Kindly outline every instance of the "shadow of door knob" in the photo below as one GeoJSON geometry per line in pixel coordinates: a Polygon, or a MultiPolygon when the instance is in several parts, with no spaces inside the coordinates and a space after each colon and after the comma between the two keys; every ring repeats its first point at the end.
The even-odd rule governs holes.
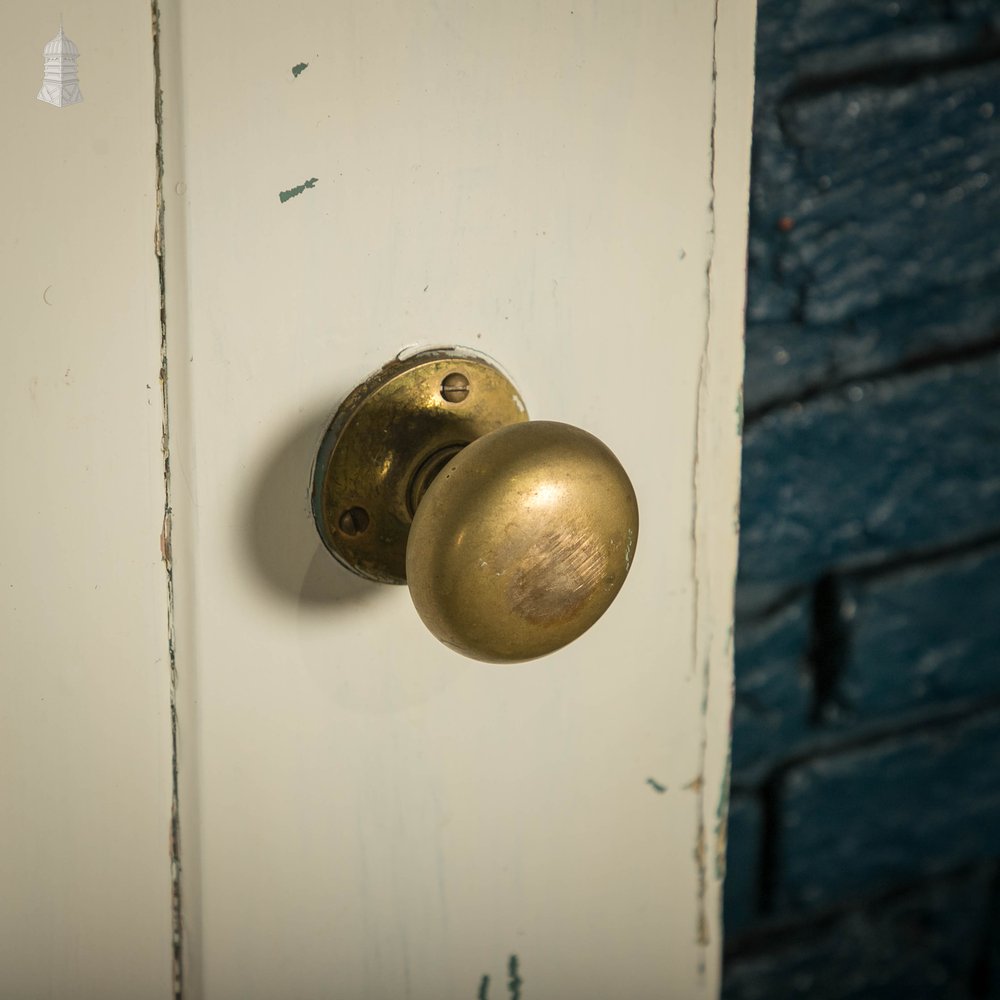
{"type": "Polygon", "coordinates": [[[516,662],[543,656],[573,641],[597,621],[617,595],[629,570],[638,534],[637,504],[630,480],[610,449],[586,431],[561,423],[530,420],[515,388],[501,370],[480,355],[459,349],[425,352],[389,364],[355,389],[341,405],[320,446],[313,477],[312,506],[318,530],[327,549],[350,570],[378,582],[407,583],[419,616],[436,637],[463,655],[490,662],[516,662]]]}

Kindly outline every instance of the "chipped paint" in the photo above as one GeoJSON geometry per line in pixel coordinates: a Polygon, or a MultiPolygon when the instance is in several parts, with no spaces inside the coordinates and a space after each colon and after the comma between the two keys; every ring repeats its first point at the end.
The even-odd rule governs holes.
{"type": "MultiPolygon", "coordinates": [[[[508,961],[508,989],[511,1000],[521,1000],[521,989],[523,982],[519,970],[519,960],[517,954],[511,954],[508,961]]],[[[488,1000],[490,977],[487,973],[481,977],[477,993],[477,1000],[488,1000]]]]}
{"type": "Polygon", "coordinates": [[[725,769],[716,810],[715,841],[715,871],[716,877],[721,883],[724,879],[726,866],[727,829],[731,768],[731,740],[730,749],[727,753],[725,769]]]}
{"type": "Polygon", "coordinates": [[[310,64],[303,62],[301,62],[292,67],[292,71],[293,77],[297,78],[308,66],[310,64]]]}
{"type": "Polygon", "coordinates": [[[632,552],[634,541],[634,533],[631,527],[627,528],[626,546],[624,556],[626,574],[629,571],[630,567],[632,552]]]}
{"type": "MultiPolygon", "coordinates": [[[[696,868],[697,894],[696,940],[704,950],[710,943],[710,925],[708,913],[708,885],[705,783],[708,737],[708,710],[713,638],[713,622],[706,607],[710,600],[702,591],[703,573],[706,591],[710,591],[708,576],[702,566],[699,542],[702,533],[707,533],[700,504],[700,493],[705,487],[701,470],[701,451],[706,420],[709,413],[709,372],[712,343],[714,284],[713,266],[716,256],[716,155],[718,120],[718,50],[719,0],[714,1],[712,33],[713,41],[711,73],[712,85],[712,103],[709,140],[708,250],[705,261],[705,320],[700,354],[695,418],[691,488],[692,504],[691,529],[691,578],[693,601],[689,680],[700,672],[701,692],[701,736],[698,754],[698,774],[688,787],[697,794],[696,840],[693,855],[696,868]]],[[[699,968],[703,980],[706,968],[703,953],[699,968]]]]}
{"type": "Polygon", "coordinates": [[[293,198],[303,193],[308,188],[313,188],[318,181],[318,178],[312,177],[301,184],[286,190],[279,193],[279,199],[282,204],[293,198]]]}
{"type": "Polygon", "coordinates": [[[519,962],[517,954],[511,954],[508,965],[508,984],[511,1000],[520,1000],[521,996],[521,988],[523,981],[519,974],[519,962]]]}
{"type": "Polygon", "coordinates": [[[700,819],[698,826],[698,833],[694,850],[694,856],[698,873],[698,890],[700,905],[697,923],[697,940],[700,945],[707,946],[710,942],[710,935],[708,917],[704,903],[707,884],[707,841],[704,820],[700,819]]]}
{"type": "Polygon", "coordinates": [[[165,510],[160,539],[160,547],[161,559],[169,571],[172,568],[172,552],[171,537],[172,523],[165,510]]]}
{"type": "Polygon", "coordinates": [[[169,436],[170,426],[165,278],[164,235],[165,204],[163,186],[164,174],[163,97],[160,52],[160,13],[158,0],[152,0],[151,5],[154,100],[156,192],[154,227],[154,252],[158,269],[160,329],[161,450],[163,459],[164,509],[160,540],[160,550],[166,577],[170,731],[171,735],[171,807],[168,834],[171,892],[171,916],[172,938],[171,946],[173,995],[179,999],[183,992],[183,953],[180,836],[178,732],[178,707],[174,585],[172,551],[172,491],[169,436]]]}
{"type": "Polygon", "coordinates": [[[429,349],[426,345],[420,342],[415,342],[406,345],[397,353],[396,358],[399,361],[404,361],[425,350],[429,349]]]}

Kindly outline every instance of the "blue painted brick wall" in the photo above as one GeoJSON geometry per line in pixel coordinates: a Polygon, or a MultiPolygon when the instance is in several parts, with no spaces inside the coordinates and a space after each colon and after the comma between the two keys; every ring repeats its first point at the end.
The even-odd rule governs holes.
{"type": "Polygon", "coordinates": [[[1000,530],[1000,353],[966,363],[935,366],[915,374],[853,384],[799,405],[781,408],[749,426],[744,439],[740,576],[746,584],[785,586],[813,580],[830,567],[883,557],[898,551],[932,547],[1000,530]]]}
{"type": "Polygon", "coordinates": [[[778,404],[812,397],[826,387],[919,364],[922,360],[969,348],[986,348],[995,343],[1000,325],[1000,297],[996,295],[997,279],[992,276],[980,282],[966,283],[953,288],[935,289],[912,300],[886,304],[854,316],[846,323],[804,327],[793,322],[755,323],[747,342],[744,407],[749,420],[778,404]]]}
{"type": "Polygon", "coordinates": [[[1000,270],[995,243],[984,232],[976,205],[996,211],[996,186],[978,187],[996,161],[1000,110],[997,85],[1000,18],[995,0],[964,4],[918,0],[900,2],[761,0],[759,16],[750,252],[751,264],[749,320],[796,320],[814,324],[840,319],[939,285],[953,287],[1000,270]]]}
{"type": "Polygon", "coordinates": [[[909,566],[904,569],[847,582],[843,589],[842,612],[850,635],[835,694],[841,712],[849,724],[911,710],[937,709],[967,700],[1000,697],[1000,546],[979,548],[965,555],[909,566]]]}
{"type": "Polygon", "coordinates": [[[732,774],[737,785],[762,777],[794,744],[808,735],[810,710],[813,699],[812,686],[806,667],[810,633],[810,605],[804,597],[759,620],[742,623],[735,633],[736,656],[741,666],[736,681],[733,717],[732,774]]]}
{"type": "Polygon", "coordinates": [[[982,928],[989,908],[989,872],[972,870],[911,891],[905,891],[818,921],[814,926],[789,926],[772,947],[743,954],[727,968],[725,995],[728,1000],[967,1000],[967,986],[976,976],[982,928]]]}
{"type": "Polygon", "coordinates": [[[758,915],[761,843],[763,818],[760,803],[756,796],[735,794],[730,795],[727,834],[729,843],[725,887],[725,907],[727,927],[730,933],[737,933],[752,925],[758,915]]]}
{"type": "Polygon", "coordinates": [[[760,0],[751,195],[742,532],[737,604],[732,813],[729,832],[724,993],[731,998],[1000,997],[1000,220],[1000,0],[760,0]]]}
{"type": "Polygon", "coordinates": [[[792,767],[782,778],[778,805],[776,895],[778,908],[797,909],[827,905],[845,897],[862,895],[869,885],[905,883],[928,873],[944,872],[993,857],[1000,851],[1000,712],[992,712],[955,723],[948,720],[907,735],[894,736],[863,747],[820,755],[792,767]]]}
{"type": "Polygon", "coordinates": [[[782,192],[783,217],[793,222],[784,234],[774,262],[786,285],[797,289],[797,310],[808,325],[838,322],[886,303],[914,297],[928,287],[941,288],[997,275],[1000,270],[1000,244],[981,218],[1000,209],[1000,186],[992,183],[1000,157],[1000,63],[937,75],[922,75],[908,84],[863,83],[813,95],[807,93],[784,102],[781,116],[784,137],[799,153],[797,168],[782,192]]]}

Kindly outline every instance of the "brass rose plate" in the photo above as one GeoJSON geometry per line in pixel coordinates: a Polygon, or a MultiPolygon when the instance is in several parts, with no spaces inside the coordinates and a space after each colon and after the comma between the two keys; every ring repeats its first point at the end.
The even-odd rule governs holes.
{"type": "Polygon", "coordinates": [[[469,350],[424,351],[405,360],[394,360],[356,387],[340,406],[321,443],[314,471],[312,497],[314,518],[326,548],[349,569],[376,582],[405,584],[406,544],[417,503],[443,462],[474,440],[509,424],[528,421],[527,411],[515,387],[496,365],[469,350]]]}

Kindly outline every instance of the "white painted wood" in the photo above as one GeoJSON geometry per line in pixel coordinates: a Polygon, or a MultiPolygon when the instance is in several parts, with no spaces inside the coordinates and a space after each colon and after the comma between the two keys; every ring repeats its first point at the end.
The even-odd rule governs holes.
{"type": "Polygon", "coordinates": [[[754,5],[746,0],[604,3],[363,2],[174,0],[163,8],[167,217],[166,242],[180,738],[185,997],[474,998],[489,975],[489,997],[507,996],[509,956],[516,956],[525,998],[710,997],[718,992],[719,906],[731,671],[729,629],[736,546],[739,394],[754,5]],[[356,581],[323,552],[308,516],[307,487],[316,444],[340,397],[364,376],[409,344],[465,344],[494,356],[515,376],[533,416],[575,422],[603,438],[622,459],[638,490],[642,528],[632,576],[608,615],[578,643],[540,662],[498,669],[458,658],[424,632],[404,590],[356,581]],[[278,194],[317,180],[283,202],[278,194]]]}
{"type": "Polygon", "coordinates": [[[0,707],[0,996],[15,998],[154,998],[172,995],[169,840],[171,781],[166,587],[159,542],[165,502],[161,437],[159,283],[154,247],[155,195],[152,50],[149,6],[116,0],[93,0],[64,11],[66,33],[77,45],[83,102],[62,108],[36,100],[43,74],[42,47],[58,32],[60,7],[53,3],[7,5],[0,40],[0,108],[5,147],[0,166],[5,201],[0,246],[0,300],[4,305],[0,374],[0,707]]]}

